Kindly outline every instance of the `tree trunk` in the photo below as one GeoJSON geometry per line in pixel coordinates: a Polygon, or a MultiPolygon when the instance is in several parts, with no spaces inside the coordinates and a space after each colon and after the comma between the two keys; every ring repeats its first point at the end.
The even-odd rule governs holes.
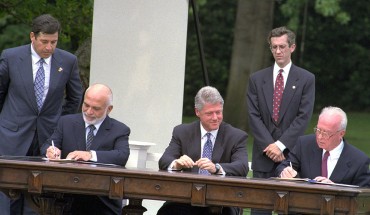
{"type": "Polygon", "coordinates": [[[81,81],[83,86],[84,90],[88,88],[89,86],[90,69],[91,49],[91,38],[87,38],[79,47],[75,53],[78,59],[78,63],[80,74],[81,81]]]}
{"type": "Polygon", "coordinates": [[[230,74],[224,108],[224,113],[225,121],[247,132],[248,128],[246,94],[247,87],[250,74],[271,64],[271,54],[267,42],[267,37],[272,28],[273,20],[274,0],[239,0],[238,3],[237,14],[234,33],[233,51],[232,52],[230,74]]]}

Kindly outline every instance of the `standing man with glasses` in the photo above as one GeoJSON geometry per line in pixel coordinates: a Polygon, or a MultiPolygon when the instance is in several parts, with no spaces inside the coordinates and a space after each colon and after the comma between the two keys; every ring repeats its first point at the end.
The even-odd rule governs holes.
{"type": "MultiPolygon", "coordinates": [[[[278,164],[284,160],[288,152],[293,148],[298,137],[303,135],[312,115],[314,105],[315,91],[315,78],[313,74],[293,64],[291,60],[291,55],[295,50],[296,46],[295,41],[295,34],[285,27],[280,27],[272,30],[268,37],[268,43],[275,61],[274,65],[256,72],[252,74],[249,80],[247,95],[247,100],[249,121],[251,132],[254,137],[252,157],[253,178],[268,178],[274,176],[274,171],[278,164]]],[[[271,211],[252,210],[252,214],[271,214],[271,211]]]]}
{"type": "Polygon", "coordinates": [[[283,161],[277,168],[276,175],[282,178],[292,178],[296,177],[313,179],[319,182],[348,184],[353,185],[357,185],[363,187],[370,187],[370,174],[369,169],[370,159],[366,154],[348,143],[343,139],[346,132],[347,121],[347,117],[344,111],[337,107],[325,107],[322,111],[319,117],[317,125],[314,129],[315,134],[307,135],[299,137],[296,146],[289,154],[287,160],[283,161]]]}
{"type": "MultiPolygon", "coordinates": [[[[76,113],[80,105],[83,91],[80,79],[77,60],[76,56],[63,50],[56,48],[61,28],[59,21],[49,14],[45,14],[35,18],[32,22],[30,37],[31,42],[30,44],[4,50],[1,55],[0,62],[0,155],[21,156],[40,156],[40,145],[52,134],[61,115],[76,113]]],[[[33,214],[32,210],[27,207],[24,208],[22,198],[18,201],[12,201],[11,214],[33,214]]],[[[9,200],[0,192],[0,208],[1,214],[9,214],[9,200]]]]}

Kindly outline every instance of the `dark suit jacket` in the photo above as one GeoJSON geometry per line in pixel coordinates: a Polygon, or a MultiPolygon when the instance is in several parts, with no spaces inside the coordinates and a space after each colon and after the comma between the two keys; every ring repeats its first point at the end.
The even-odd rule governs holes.
{"type": "Polygon", "coordinates": [[[315,94],[315,79],[314,75],[307,71],[292,64],[284,91],[280,109],[280,115],[277,123],[272,119],[273,87],[273,67],[266,68],[251,75],[249,82],[247,97],[250,128],[254,136],[253,152],[252,157],[252,167],[253,171],[266,172],[273,172],[275,164],[271,159],[267,157],[263,151],[269,144],[279,140],[287,147],[287,152],[293,148],[298,137],[303,134],[311,118],[313,110],[315,94]]]}
{"type": "MultiPolygon", "coordinates": [[[[222,122],[219,129],[215,142],[212,154],[212,162],[220,164],[227,175],[240,176],[246,176],[249,170],[248,165],[248,156],[246,147],[247,141],[247,133],[224,122],[222,122]]],[[[167,170],[170,164],[176,159],[177,159],[183,155],[188,155],[194,162],[201,158],[201,140],[200,121],[196,121],[189,124],[183,124],[179,125],[174,128],[171,141],[159,161],[159,169],[163,170],[167,170]]],[[[195,167],[191,169],[183,169],[186,171],[198,172],[199,168],[195,167]]]]}
{"type": "Polygon", "coordinates": [[[79,107],[83,92],[80,80],[77,60],[76,56],[60,49],[56,49],[51,59],[50,80],[48,93],[46,97],[40,113],[38,112],[34,90],[32,66],[31,49],[30,44],[18,47],[9,49],[3,51],[0,58],[0,137],[1,141],[0,146],[0,155],[26,155],[34,136],[36,129],[38,134],[38,138],[40,145],[47,140],[53,132],[58,120],[62,114],[67,114],[76,113],[79,107]]]}
{"type": "MultiPolygon", "coordinates": [[[[107,116],[101,125],[94,138],[90,149],[96,151],[97,155],[97,162],[115,164],[125,166],[130,153],[128,141],[130,130],[126,125],[114,119],[107,116]]],[[[86,135],[85,123],[81,114],[74,114],[62,116],[59,121],[56,129],[52,136],[42,145],[42,154],[45,155],[48,147],[51,146],[51,140],[53,140],[56,147],[62,150],[61,158],[65,158],[71,152],[78,150],[86,151],[86,135]]],[[[78,196],[74,195],[75,202],[79,202],[80,206],[73,205],[74,209],[83,210],[83,214],[91,214],[86,211],[95,211],[94,214],[117,214],[121,211],[122,201],[110,199],[107,197],[98,197],[101,203],[92,204],[97,198],[93,196],[78,196]],[[81,205],[85,203],[87,205],[81,205]]]]}
{"type": "MultiPolygon", "coordinates": [[[[97,162],[102,163],[107,163],[125,166],[130,153],[129,148],[128,141],[130,130],[126,125],[114,119],[107,116],[101,125],[92,142],[90,149],[96,151],[97,155],[97,162]]],[[[61,117],[59,121],[56,129],[52,136],[42,145],[42,154],[45,155],[48,147],[51,146],[51,140],[53,140],[56,147],[57,147],[62,151],[61,158],[66,158],[67,155],[75,150],[86,151],[86,134],[85,123],[82,116],[82,112],[78,114],[66,115],[61,117]]]]}
{"type": "MultiPolygon", "coordinates": [[[[333,171],[329,179],[335,183],[339,183],[357,185],[364,187],[370,187],[370,175],[369,168],[370,160],[368,156],[360,150],[349,144],[344,139],[344,145],[343,150],[333,171]]],[[[282,162],[277,168],[275,173],[278,177],[285,167],[290,166],[289,161],[291,161],[294,169],[296,170],[301,178],[308,178],[312,179],[318,176],[321,176],[321,167],[323,150],[318,147],[315,135],[312,134],[299,137],[295,148],[290,152],[287,160],[282,162]]]]}

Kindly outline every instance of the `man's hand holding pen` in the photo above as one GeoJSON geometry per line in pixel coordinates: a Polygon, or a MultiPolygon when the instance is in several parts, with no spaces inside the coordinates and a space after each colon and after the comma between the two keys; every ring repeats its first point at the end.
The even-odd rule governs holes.
{"type": "Polygon", "coordinates": [[[60,159],[61,152],[59,148],[58,150],[58,148],[54,146],[50,146],[50,148],[49,146],[46,152],[46,157],[50,159],[60,159]]]}
{"type": "Polygon", "coordinates": [[[287,167],[281,172],[280,177],[283,178],[293,178],[297,176],[297,172],[293,169],[292,163],[290,161],[290,166],[287,167]]]}

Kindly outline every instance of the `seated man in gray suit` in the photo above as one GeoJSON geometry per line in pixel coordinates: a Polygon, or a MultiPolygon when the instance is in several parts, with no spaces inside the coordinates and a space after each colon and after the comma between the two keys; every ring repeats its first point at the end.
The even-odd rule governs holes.
{"type": "MultiPolygon", "coordinates": [[[[108,116],[113,107],[112,103],[113,97],[111,89],[103,84],[94,84],[86,90],[82,108],[82,113],[70,115],[66,115],[60,118],[57,128],[51,137],[42,147],[43,154],[50,158],[66,158],[87,161],[93,161],[101,163],[107,163],[125,166],[130,153],[129,148],[128,141],[130,130],[126,125],[108,116]],[[55,147],[51,146],[53,141],[55,147]]],[[[94,214],[115,215],[121,214],[122,201],[110,199],[106,197],[83,195],[73,195],[72,214],[94,214]]]]}
{"type": "MultiPolygon", "coordinates": [[[[199,120],[186,124],[179,125],[174,128],[171,141],[159,161],[159,168],[162,170],[179,170],[204,174],[220,174],[234,176],[241,176],[245,177],[248,173],[248,157],[246,148],[247,138],[247,133],[228,124],[223,121],[223,108],[224,100],[216,88],[206,86],[199,90],[195,98],[195,112],[199,120]]],[[[215,208],[201,207],[195,207],[188,204],[183,204],[170,202],[166,202],[158,212],[159,215],[172,214],[211,214],[215,208]]],[[[238,208],[223,207],[218,207],[217,210],[223,214],[239,214],[238,208]]]]}
{"type": "Polygon", "coordinates": [[[348,184],[353,185],[357,185],[363,187],[370,187],[370,177],[369,166],[370,160],[368,156],[360,150],[349,144],[343,139],[346,132],[347,121],[347,117],[344,111],[336,107],[325,107],[321,113],[315,130],[315,135],[312,134],[299,137],[296,145],[293,150],[289,153],[288,158],[279,165],[276,170],[276,175],[285,178],[290,178],[297,177],[314,179],[319,182],[348,184]]]}

